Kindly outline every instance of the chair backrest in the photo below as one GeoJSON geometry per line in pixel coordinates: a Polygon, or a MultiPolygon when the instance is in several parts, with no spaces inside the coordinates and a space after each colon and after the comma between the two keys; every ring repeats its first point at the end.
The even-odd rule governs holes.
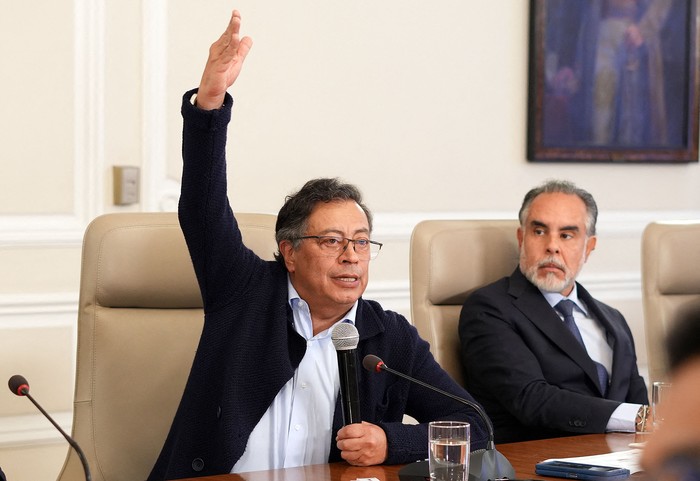
{"type": "Polygon", "coordinates": [[[700,307],[700,220],[683,222],[655,222],[648,225],[642,234],[641,256],[643,304],[649,375],[650,382],[664,380],[667,374],[667,363],[664,342],[668,330],[688,310],[700,307]]]}
{"type": "Polygon", "coordinates": [[[464,376],[460,356],[460,344],[458,332],[458,325],[461,307],[468,296],[476,289],[512,273],[518,262],[518,247],[516,233],[519,223],[515,220],[429,220],[418,223],[412,233],[410,248],[410,280],[412,321],[422,338],[430,343],[432,353],[440,365],[460,384],[464,386],[464,376]]]}
{"type": "MultiPolygon", "coordinates": [[[[130,481],[146,479],[164,442],[182,394],[203,325],[202,300],[189,254],[175,213],[119,213],[99,216],[88,227],[84,236],[79,299],[77,361],[72,435],[85,453],[94,481],[130,481]]],[[[263,214],[236,214],[245,242],[263,258],[272,259],[276,248],[274,233],[275,216],[263,214]]],[[[58,481],[83,480],[83,467],[77,455],[70,450],[58,481]]]]}

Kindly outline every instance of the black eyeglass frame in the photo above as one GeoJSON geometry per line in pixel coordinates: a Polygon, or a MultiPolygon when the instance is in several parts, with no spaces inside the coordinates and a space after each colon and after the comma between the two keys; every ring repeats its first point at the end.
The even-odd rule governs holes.
{"type": "Polygon", "coordinates": [[[359,254],[356,248],[356,242],[365,241],[370,244],[369,254],[370,252],[369,260],[373,260],[377,257],[383,246],[383,243],[382,243],[368,239],[353,239],[340,236],[326,235],[308,235],[294,238],[291,240],[293,241],[309,239],[314,239],[318,241],[325,239],[334,239],[347,241],[341,250],[337,253],[337,257],[343,254],[351,243],[353,244],[353,250],[359,254]],[[371,249],[371,245],[378,246],[377,251],[373,253],[371,249]]]}

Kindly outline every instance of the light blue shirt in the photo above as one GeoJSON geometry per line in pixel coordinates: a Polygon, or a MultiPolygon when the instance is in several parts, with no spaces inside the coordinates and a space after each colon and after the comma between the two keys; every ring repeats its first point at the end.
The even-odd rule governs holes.
{"type": "MultiPolygon", "coordinates": [[[[574,302],[576,307],[573,311],[574,319],[583,339],[586,350],[591,359],[603,365],[610,374],[612,372],[613,352],[607,341],[604,328],[589,312],[585,303],[578,298],[576,284],[567,298],[558,293],[541,291],[546,300],[553,308],[563,299],[568,299],[574,302]]],[[[612,414],[606,426],[606,431],[636,432],[635,420],[640,404],[621,403],[612,414]]],[[[563,322],[563,316],[557,312],[563,322]]]]}
{"type": "MultiPolygon", "coordinates": [[[[574,320],[581,334],[587,352],[590,358],[604,366],[609,374],[612,370],[613,354],[612,349],[607,342],[605,330],[595,318],[589,313],[586,305],[578,298],[576,284],[574,284],[574,288],[568,297],[566,298],[574,302],[576,307],[573,311],[574,320]]],[[[558,293],[542,292],[546,299],[553,308],[565,297],[558,293]]],[[[564,320],[560,313],[559,316],[564,320]]]]}
{"type": "MultiPolygon", "coordinates": [[[[307,303],[300,298],[288,277],[288,301],[292,309],[295,330],[307,340],[306,352],[293,376],[281,389],[250,435],[245,451],[230,471],[234,473],[327,463],[331,442],[333,417],[340,384],[336,350],[332,343],[331,337],[332,327],[314,336],[310,311],[307,303]]],[[[341,321],[355,323],[357,306],[357,301],[341,321]]]]}

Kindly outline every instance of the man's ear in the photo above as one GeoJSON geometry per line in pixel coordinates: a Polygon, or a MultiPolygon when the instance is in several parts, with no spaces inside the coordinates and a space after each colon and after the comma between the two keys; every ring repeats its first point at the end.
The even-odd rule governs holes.
{"type": "Polygon", "coordinates": [[[587,261],[590,254],[595,248],[597,241],[597,236],[592,236],[587,239],[585,250],[586,249],[585,257],[585,261],[587,261]]]}
{"type": "Polygon", "coordinates": [[[522,246],[523,238],[523,231],[521,227],[518,227],[516,234],[518,243],[519,250],[522,246]]]}
{"type": "Polygon", "coordinates": [[[284,240],[279,243],[278,248],[284,260],[288,272],[294,272],[295,268],[295,250],[292,242],[288,240],[284,240]]]}

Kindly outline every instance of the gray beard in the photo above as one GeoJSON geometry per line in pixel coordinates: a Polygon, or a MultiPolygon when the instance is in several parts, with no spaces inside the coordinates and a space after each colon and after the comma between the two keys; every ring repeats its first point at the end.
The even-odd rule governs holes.
{"type": "Polygon", "coordinates": [[[558,279],[554,273],[549,273],[543,278],[537,276],[537,266],[524,272],[525,277],[541,291],[552,293],[560,293],[573,285],[574,280],[567,275],[564,279],[558,279]]]}

